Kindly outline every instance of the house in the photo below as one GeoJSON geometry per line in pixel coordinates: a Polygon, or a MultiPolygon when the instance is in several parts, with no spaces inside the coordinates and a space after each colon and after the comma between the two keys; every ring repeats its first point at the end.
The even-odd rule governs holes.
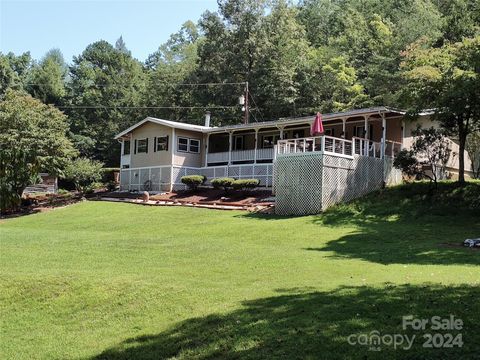
{"type": "MultiPolygon", "coordinates": [[[[206,115],[204,125],[195,125],[148,117],[118,134],[115,138],[121,143],[121,163],[120,186],[121,190],[169,191],[184,187],[180,180],[182,176],[192,174],[204,174],[209,179],[226,176],[237,178],[258,178],[264,187],[271,188],[277,177],[281,176],[274,166],[280,158],[292,155],[325,154],[350,160],[359,157],[381,160],[382,168],[389,161],[389,173],[379,177],[381,182],[399,182],[399,175],[391,167],[392,160],[397,152],[412,145],[411,131],[416,128],[418,123],[424,127],[429,127],[433,124],[428,113],[422,114],[417,122],[413,123],[405,121],[403,111],[387,107],[376,107],[323,115],[324,136],[310,137],[310,128],[314,120],[314,116],[281,119],[273,121],[215,127],[210,126],[210,114],[206,115]],[[395,173],[395,179],[387,176],[395,173]]],[[[458,172],[458,145],[452,141],[452,156],[446,168],[446,174],[454,178],[458,172]]],[[[470,165],[468,156],[466,156],[466,170],[470,165]]]]}

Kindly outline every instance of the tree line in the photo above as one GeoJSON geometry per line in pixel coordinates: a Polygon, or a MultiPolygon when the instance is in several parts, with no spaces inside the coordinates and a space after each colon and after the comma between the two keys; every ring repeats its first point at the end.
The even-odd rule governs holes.
{"type": "Polygon", "coordinates": [[[480,4],[477,0],[304,0],[297,4],[281,0],[218,0],[218,12],[206,11],[197,22],[188,21],[143,62],[134,58],[121,37],[113,44],[100,40],[89,45],[68,64],[58,49],[51,50],[38,62],[28,54],[0,54],[0,96],[5,97],[7,89],[26,92],[43,103],[55,106],[67,116],[68,137],[81,156],[97,159],[113,166],[119,163],[119,144],[112,139],[115,134],[146,116],[150,116],[201,124],[205,110],[212,109],[212,125],[239,123],[242,119],[242,111],[237,98],[244,93],[244,83],[248,81],[251,95],[251,121],[265,121],[282,117],[307,115],[318,111],[329,112],[379,105],[408,108],[413,116],[423,107],[443,109],[437,118],[465,145],[467,136],[478,131],[478,120],[480,4]],[[449,88],[453,81],[454,91],[449,88]]]}

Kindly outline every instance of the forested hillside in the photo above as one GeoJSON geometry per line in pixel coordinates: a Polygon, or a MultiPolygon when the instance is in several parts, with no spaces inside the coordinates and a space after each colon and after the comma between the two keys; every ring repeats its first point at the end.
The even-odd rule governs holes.
{"type": "Polygon", "coordinates": [[[146,59],[135,59],[121,37],[114,45],[102,40],[91,44],[71,61],[65,60],[59,50],[51,50],[41,59],[32,59],[30,54],[0,54],[0,97],[9,88],[26,91],[43,102],[57,106],[69,117],[70,137],[81,155],[99,159],[111,165],[118,164],[118,143],[112,139],[114,134],[148,115],[186,122],[201,123],[206,110],[212,111],[212,125],[242,122],[242,110],[237,98],[244,93],[244,82],[248,81],[250,93],[251,121],[271,120],[280,117],[311,114],[317,111],[328,112],[378,105],[402,106],[402,90],[406,81],[401,64],[412,48],[437,48],[479,35],[480,23],[480,0],[304,0],[297,4],[282,1],[248,0],[219,0],[219,13],[206,11],[200,18],[186,23],[146,59]]]}

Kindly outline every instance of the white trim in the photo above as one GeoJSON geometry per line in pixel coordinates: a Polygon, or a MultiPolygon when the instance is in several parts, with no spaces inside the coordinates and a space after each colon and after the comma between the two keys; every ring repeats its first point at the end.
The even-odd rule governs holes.
{"type": "Polygon", "coordinates": [[[175,128],[173,128],[172,131],[172,142],[171,155],[170,174],[170,186],[169,191],[172,192],[173,190],[173,169],[175,162],[176,144],[176,140],[175,142],[176,137],[175,128]]]}
{"type": "Polygon", "coordinates": [[[114,138],[117,139],[125,135],[147,122],[150,122],[166,126],[171,128],[175,128],[185,130],[189,130],[193,131],[204,132],[209,129],[213,129],[215,128],[196,125],[190,124],[161,119],[150,117],[148,117],[135,124],[123,131],[116,135],[114,138]]]}
{"type": "Polygon", "coordinates": [[[188,152],[191,153],[196,154],[200,154],[201,152],[201,143],[200,139],[192,138],[188,138],[188,152]],[[198,143],[198,145],[196,146],[198,149],[198,151],[192,151],[191,148],[192,145],[191,144],[192,141],[197,141],[198,143]]]}
{"type": "MultiPolygon", "coordinates": [[[[231,125],[220,127],[208,127],[197,125],[150,117],[144,119],[121,132],[114,137],[116,139],[120,138],[147,122],[152,122],[172,128],[195,131],[203,133],[208,133],[227,132],[230,130],[255,129],[284,126],[299,125],[306,123],[313,123],[315,116],[311,116],[296,118],[285,118],[274,121],[266,121],[258,123],[231,125]]],[[[322,115],[324,121],[336,120],[365,115],[363,116],[379,115],[382,113],[396,114],[401,117],[405,114],[405,111],[395,109],[387,107],[378,107],[374,108],[370,108],[354,110],[346,112],[331,113],[322,115]]],[[[424,112],[419,115],[424,116],[431,113],[424,112]]],[[[387,119],[388,120],[395,118],[395,116],[387,119]]]]}
{"type": "MultiPolygon", "coordinates": [[[[180,153],[188,153],[189,151],[189,138],[187,137],[182,136],[178,136],[177,139],[177,143],[176,141],[177,146],[176,151],[180,153]],[[179,145],[180,147],[180,140],[186,140],[186,150],[180,150],[179,145]]],[[[183,143],[182,146],[184,145],[183,143]]]]}

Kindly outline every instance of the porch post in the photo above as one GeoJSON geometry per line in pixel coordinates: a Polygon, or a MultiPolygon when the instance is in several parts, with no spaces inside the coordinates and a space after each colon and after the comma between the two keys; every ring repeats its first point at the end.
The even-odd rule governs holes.
{"type": "Polygon", "coordinates": [[[228,161],[228,165],[231,165],[232,149],[233,131],[230,131],[229,134],[229,146],[228,161]]]}
{"type": "Polygon", "coordinates": [[[344,139],[346,139],[346,122],[347,118],[342,118],[342,130],[344,139]]]}
{"type": "Polygon", "coordinates": [[[174,178],[173,174],[175,159],[175,154],[176,148],[175,150],[176,145],[176,141],[175,128],[172,128],[172,135],[171,158],[170,177],[170,192],[174,191],[173,190],[174,182],[173,184],[174,178]]]}
{"type": "Polygon", "coordinates": [[[385,114],[383,113],[381,114],[382,120],[382,135],[381,152],[381,156],[382,160],[385,156],[386,146],[386,121],[385,114]]]}
{"type": "MultiPolygon", "coordinates": [[[[364,116],[364,138],[367,139],[368,139],[369,134],[368,127],[368,116],[364,116]]],[[[366,140],[364,142],[364,155],[367,156],[368,156],[369,148],[369,142],[370,141],[366,140]]]]}
{"type": "Polygon", "coordinates": [[[402,151],[404,147],[405,131],[405,122],[406,121],[402,120],[401,125],[401,149],[402,151]]]}
{"type": "Polygon", "coordinates": [[[254,147],[254,163],[258,162],[257,161],[257,157],[258,139],[258,135],[259,129],[257,128],[255,128],[255,132],[254,147]]]}
{"type": "Polygon", "coordinates": [[[208,165],[208,160],[209,144],[209,138],[210,134],[208,132],[206,136],[205,151],[205,167],[209,166],[208,165]]]}
{"type": "Polygon", "coordinates": [[[280,139],[283,140],[284,132],[284,127],[282,126],[283,127],[279,127],[280,132],[279,136],[280,134],[280,139]]]}

